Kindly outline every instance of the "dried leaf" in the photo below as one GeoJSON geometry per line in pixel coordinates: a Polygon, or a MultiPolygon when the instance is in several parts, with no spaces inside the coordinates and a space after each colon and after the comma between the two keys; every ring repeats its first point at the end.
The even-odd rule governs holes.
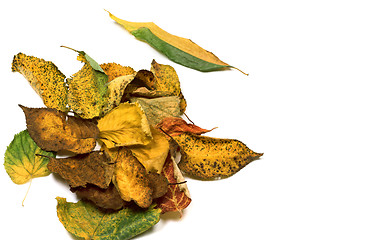
{"type": "Polygon", "coordinates": [[[181,170],[192,176],[206,180],[211,180],[223,177],[228,177],[237,172],[251,162],[264,154],[257,153],[251,150],[244,144],[238,140],[228,139],[222,139],[196,135],[189,133],[185,133],[178,136],[173,136],[174,140],[178,143],[181,149],[181,160],[178,165],[181,170]]]}
{"type": "Polygon", "coordinates": [[[150,98],[139,98],[131,97],[130,102],[134,103],[138,103],[142,108],[146,115],[150,124],[154,126],[161,122],[163,118],[170,117],[177,117],[181,115],[180,110],[180,102],[177,96],[170,96],[168,97],[163,97],[148,99],[150,98]]]}
{"type": "Polygon", "coordinates": [[[121,102],[124,92],[127,86],[134,78],[135,74],[131,74],[133,75],[120,76],[107,83],[108,93],[107,101],[107,105],[103,108],[102,113],[102,115],[104,115],[114,108],[118,106],[121,102]]]}
{"type": "Polygon", "coordinates": [[[152,136],[148,122],[147,118],[139,104],[121,103],[120,105],[112,110],[106,115],[98,121],[98,127],[100,130],[99,136],[101,141],[109,148],[121,146],[140,145],[145,145],[152,141],[152,136]]]}
{"type": "Polygon", "coordinates": [[[139,206],[143,208],[147,208],[151,205],[152,201],[152,190],[149,185],[149,181],[146,170],[142,165],[133,155],[127,148],[122,147],[117,149],[112,149],[106,150],[107,154],[111,157],[112,160],[116,162],[115,171],[113,179],[113,183],[117,188],[123,200],[128,201],[134,200],[137,204],[139,206]]]}
{"type": "Polygon", "coordinates": [[[191,200],[190,195],[187,189],[186,184],[175,184],[185,182],[173,158],[169,154],[169,156],[166,160],[162,173],[168,180],[170,184],[168,187],[168,190],[166,194],[160,198],[156,199],[157,207],[163,211],[161,213],[171,212],[178,211],[182,215],[182,210],[186,208],[190,204],[191,200]]]}
{"type": "Polygon", "coordinates": [[[31,56],[28,56],[22,53],[17,53],[19,54],[15,55],[12,64],[12,71],[21,73],[28,81],[32,87],[43,100],[44,104],[48,107],[57,109],[61,111],[67,111],[67,91],[65,83],[65,75],[59,71],[57,67],[52,62],[42,59],[31,56]]]}
{"type": "Polygon", "coordinates": [[[156,82],[154,89],[160,91],[164,91],[172,93],[175,96],[179,97],[180,101],[180,112],[184,114],[186,107],[186,101],[181,91],[179,79],[177,74],[175,70],[172,66],[167,65],[159,64],[154,60],[153,59],[151,66],[151,70],[155,76],[156,82]]]}
{"type": "Polygon", "coordinates": [[[66,79],[69,88],[68,95],[68,103],[73,111],[78,114],[81,118],[91,119],[95,117],[99,117],[102,113],[107,104],[108,89],[106,84],[108,81],[108,76],[104,72],[102,68],[90,57],[82,51],[73,50],[79,53],[77,59],[82,62],[85,63],[81,70],[76,73],[70,78],[66,79]]]}
{"type": "Polygon", "coordinates": [[[149,180],[149,185],[152,190],[152,197],[153,199],[158,198],[163,196],[167,193],[168,187],[168,183],[169,183],[167,179],[163,174],[159,174],[155,172],[149,172],[147,176],[149,180]]]}
{"type": "Polygon", "coordinates": [[[81,201],[74,203],[67,202],[65,198],[57,197],[58,204],[57,205],[57,214],[60,221],[63,224],[67,231],[78,238],[89,240],[125,240],[130,239],[144,232],[149,229],[159,221],[161,211],[158,209],[150,208],[146,210],[125,208],[117,212],[111,213],[99,210],[91,204],[83,201],[81,201]]]}
{"type": "Polygon", "coordinates": [[[181,118],[177,117],[166,117],[155,127],[161,129],[162,131],[170,136],[177,136],[186,132],[193,133],[198,135],[212,131],[210,130],[203,129],[193,124],[188,124],[186,121],[181,118]]]}
{"type": "Polygon", "coordinates": [[[19,105],[25,113],[27,126],[30,135],[40,148],[47,151],[56,151],[65,150],[81,154],[90,152],[96,147],[96,138],[99,132],[97,126],[91,121],[71,116],[68,116],[64,113],[54,109],[46,108],[29,108],[19,105]]]}
{"type": "Polygon", "coordinates": [[[92,202],[97,206],[105,209],[109,209],[118,210],[125,206],[126,202],[122,200],[122,199],[118,191],[112,183],[111,183],[107,189],[103,189],[98,187],[97,186],[88,184],[84,189],[84,187],[72,188],[71,189],[72,192],[75,192],[78,197],[84,200],[88,200],[92,202]]]}
{"type": "Polygon", "coordinates": [[[136,82],[140,82],[141,83],[147,87],[151,89],[153,89],[155,88],[156,80],[154,75],[151,71],[145,70],[139,70],[136,75],[135,78],[136,82]]]}
{"type": "Polygon", "coordinates": [[[68,182],[71,187],[86,187],[87,184],[93,184],[101,188],[106,189],[111,182],[114,171],[114,165],[110,163],[108,159],[103,152],[99,151],[95,151],[88,154],[77,155],[72,157],[64,158],[50,158],[48,165],[48,170],[59,175],[68,182]]]}
{"type": "Polygon", "coordinates": [[[134,90],[130,93],[129,94],[133,97],[150,98],[155,98],[171,96],[173,95],[169,92],[160,91],[154,90],[150,90],[145,87],[140,87],[134,90]]]}
{"type": "Polygon", "coordinates": [[[27,130],[25,130],[13,136],[14,138],[7,148],[5,153],[4,166],[6,171],[14,183],[19,184],[23,184],[27,182],[33,178],[46,176],[50,174],[47,168],[48,158],[40,156],[40,155],[52,157],[56,155],[54,152],[50,152],[44,151],[36,145],[36,144],[30,136],[27,130]]]}
{"type": "Polygon", "coordinates": [[[109,16],[114,20],[121,25],[138,39],[146,42],[154,48],[164,54],[171,60],[177,63],[190,68],[205,72],[223,69],[233,67],[222,61],[212,53],[200,47],[189,39],[184,38],[173,35],[165,31],[152,22],[131,22],[120,19],[109,13],[109,16]]]}
{"type": "Polygon", "coordinates": [[[113,63],[105,63],[100,65],[100,66],[104,71],[104,72],[108,77],[108,82],[110,82],[116,78],[121,76],[134,75],[137,73],[133,70],[133,68],[120,65],[121,64],[113,63]]]}
{"type": "Polygon", "coordinates": [[[163,134],[154,128],[152,126],[151,129],[153,140],[149,144],[142,146],[141,145],[129,146],[128,149],[130,149],[135,157],[141,162],[148,172],[154,172],[161,173],[165,160],[169,151],[169,143],[164,134],[163,134]]]}

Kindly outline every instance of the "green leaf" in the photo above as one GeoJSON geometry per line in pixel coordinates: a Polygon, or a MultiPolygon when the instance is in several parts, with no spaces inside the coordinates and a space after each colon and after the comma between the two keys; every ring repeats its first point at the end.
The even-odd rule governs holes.
{"type": "Polygon", "coordinates": [[[47,157],[41,157],[44,156],[54,157],[57,155],[53,152],[44,151],[36,145],[36,144],[30,136],[27,130],[25,130],[15,135],[13,140],[7,148],[5,153],[5,157],[4,166],[6,171],[14,183],[19,184],[23,184],[29,181],[30,179],[38,177],[46,176],[50,174],[47,167],[48,161],[49,161],[47,157]]]}
{"type": "Polygon", "coordinates": [[[64,226],[68,232],[81,239],[104,240],[111,240],[120,239],[118,240],[130,239],[144,232],[152,227],[159,221],[161,210],[150,208],[146,210],[125,208],[117,212],[109,213],[111,212],[104,212],[94,207],[91,203],[80,201],[76,203],[67,202],[65,198],[56,197],[58,202],[57,207],[57,214],[60,221],[64,226]]]}
{"type": "Polygon", "coordinates": [[[77,59],[80,61],[85,63],[81,70],[73,75],[72,77],[66,79],[69,88],[68,95],[68,103],[72,110],[76,113],[83,118],[89,119],[100,116],[107,105],[108,89],[106,84],[108,81],[108,76],[104,72],[100,66],[90,57],[82,51],[73,50],[79,53],[77,59]]]}

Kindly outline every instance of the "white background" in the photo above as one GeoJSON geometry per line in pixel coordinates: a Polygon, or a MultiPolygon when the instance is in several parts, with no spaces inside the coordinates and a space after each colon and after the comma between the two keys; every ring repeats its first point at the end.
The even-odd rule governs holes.
{"type": "MultiPolygon", "coordinates": [[[[365,198],[364,194],[365,172],[364,146],[365,130],[364,104],[365,56],[364,14],[363,1],[310,0],[200,1],[79,1],[21,1],[13,0],[1,5],[0,12],[1,36],[0,72],[1,76],[1,157],[14,135],[25,128],[25,118],[17,104],[40,108],[44,104],[21,75],[10,71],[13,55],[19,52],[53,61],[67,77],[76,72],[83,66],[76,59],[76,53],[58,46],[65,45],[86,52],[99,63],[115,62],[138,69],[149,69],[153,58],[159,63],[172,65],[179,75],[183,92],[188,103],[187,114],[199,126],[206,128],[219,127],[208,136],[239,139],[255,151],[265,153],[262,158],[250,164],[231,178],[217,181],[199,181],[187,178],[193,201],[181,219],[166,215],[153,229],[142,235],[138,239],[238,239],[257,240],[278,239],[282,240],[303,239],[365,239],[365,198]],[[108,17],[105,8],[118,17],[131,21],[152,21],[170,33],[191,39],[204,48],[215,53],[220,59],[249,73],[249,78],[235,70],[202,73],[175,64],[143,42],[139,41],[108,17]]],[[[56,213],[56,196],[66,197],[70,201],[77,200],[65,185],[53,176],[34,179],[24,207],[20,205],[29,185],[14,185],[2,166],[0,172],[1,183],[0,214],[1,225],[0,238],[10,240],[16,239],[61,240],[72,239],[58,220],[56,213]]]]}

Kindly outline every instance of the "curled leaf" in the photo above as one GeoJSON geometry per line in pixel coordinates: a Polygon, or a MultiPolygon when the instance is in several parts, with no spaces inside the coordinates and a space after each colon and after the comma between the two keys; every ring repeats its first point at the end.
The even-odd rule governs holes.
{"type": "Polygon", "coordinates": [[[149,143],[152,139],[152,135],[150,129],[147,118],[139,104],[121,103],[120,105],[112,110],[106,115],[98,121],[98,127],[100,131],[99,137],[102,142],[109,148],[121,146],[140,145],[145,145],[149,143]]]}
{"type": "Polygon", "coordinates": [[[91,121],[71,116],[67,116],[67,114],[54,109],[46,108],[29,108],[19,105],[25,113],[27,126],[30,135],[39,147],[47,151],[58,151],[65,150],[81,154],[90,152],[96,147],[96,138],[99,132],[97,126],[91,121]]]}
{"type": "Polygon", "coordinates": [[[52,62],[42,59],[31,56],[28,56],[22,53],[17,53],[19,54],[15,55],[12,64],[12,71],[21,73],[28,81],[32,87],[43,100],[44,104],[48,107],[57,109],[61,111],[67,111],[67,89],[65,83],[65,75],[61,72],[58,69],[52,62]]]}
{"type": "Polygon", "coordinates": [[[149,185],[149,181],[146,170],[143,166],[133,155],[127,148],[122,147],[117,149],[106,150],[110,157],[116,162],[115,167],[115,171],[113,179],[113,183],[117,188],[123,200],[128,201],[134,200],[139,206],[143,208],[147,208],[151,205],[152,201],[152,190],[149,185]]]}
{"type": "Polygon", "coordinates": [[[8,174],[14,183],[19,184],[23,184],[27,182],[33,178],[46,176],[50,174],[47,168],[48,158],[43,156],[55,157],[53,156],[57,155],[53,152],[49,152],[45,151],[38,147],[29,134],[27,130],[25,130],[13,136],[14,138],[7,148],[5,153],[4,164],[5,169],[8,174]]]}
{"type": "Polygon", "coordinates": [[[161,209],[150,208],[146,210],[138,209],[125,208],[117,212],[112,213],[99,210],[90,203],[82,201],[75,203],[67,202],[65,198],[57,197],[57,214],[60,221],[64,226],[67,231],[78,238],[89,240],[115,240],[113,239],[125,240],[130,239],[146,231],[159,222],[161,209]]]}
{"type": "Polygon", "coordinates": [[[212,131],[213,130],[207,130],[199,127],[193,124],[189,124],[184,120],[182,118],[176,117],[166,117],[155,127],[161,129],[162,131],[170,136],[177,136],[186,132],[193,133],[198,135],[212,131]]]}
{"type": "Polygon", "coordinates": [[[186,67],[205,72],[233,67],[222,61],[216,56],[193,42],[189,39],[184,38],[173,35],[165,31],[152,22],[131,22],[120,19],[109,13],[109,16],[114,20],[121,25],[138,39],[146,42],[154,48],[164,54],[171,60],[186,67]]]}
{"type": "Polygon", "coordinates": [[[173,137],[177,142],[181,149],[181,160],[178,165],[181,170],[192,176],[206,180],[210,180],[222,177],[228,177],[237,172],[251,162],[264,154],[257,153],[249,149],[246,145],[239,141],[232,139],[222,139],[196,135],[189,133],[185,133],[178,136],[173,137]]]}
{"type": "Polygon", "coordinates": [[[95,151],[87,154],[77,155],[72,157],[55,159],[57,158],[51,158],[48,164],[48,168],[51,172],[59,174],[60,176],[68,182],[71,187],[86,187],[87,183],[92,184],[104,189],[108,188],[113,176],[114,170],[114,165],[109,163],[108,159],[103,152],[99,151],[95,151]]]}

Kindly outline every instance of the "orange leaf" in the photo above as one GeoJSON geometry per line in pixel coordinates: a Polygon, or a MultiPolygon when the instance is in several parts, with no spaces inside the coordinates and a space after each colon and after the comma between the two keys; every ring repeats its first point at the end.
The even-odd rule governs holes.
{"type": "Polygon", "coordinates": [[[157,126],[157,128],[159,128],[165,133],[171,136],[177,136],[186,132],[197,134],[199,135],[205,133],[212,131],[214,128],[210,130],[207,130],[199,127],[193,124],[188,124],[186,121],[181,118],[177,117],[165,117],[157,126]]]}

